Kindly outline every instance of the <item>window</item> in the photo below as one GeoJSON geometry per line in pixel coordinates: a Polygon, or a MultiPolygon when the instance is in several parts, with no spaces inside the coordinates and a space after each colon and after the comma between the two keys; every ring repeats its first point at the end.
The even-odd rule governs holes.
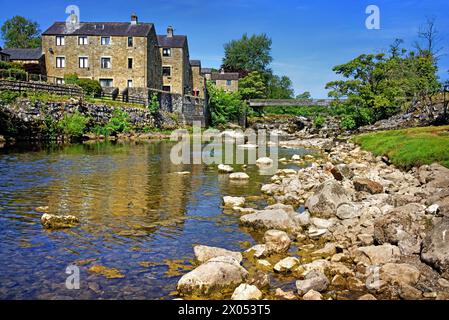
{"type": "Polygon", "coordinates": [[[101,45],[110,45],[111,41],[111,37],[101,37],[101,45]]]}
{"type": "Polygon", "coordinates": [[[226,86],[231,86],[232,82],[231,80],[227,80],[226,84],[228,85],[226,86]]]}
{"type": "Polygon", "coordinates": [[[78,44],[81,45],[87,45],[88,43],[88,37],[86,36],[79,36],[78,39],[78,44]]]}
{"type": "Polygon", "coordinates": [[[171,76],[171,67],[169,66],[163,66],[162,69],[163,76],[171,76]]]}
{"type": "Polygon", "coordinates": [[[133,86],[133,80],[128,80],[127,82],[127,86],[128,88],[132,88],[133,86]]]}
{"type": "Polygon", "coordinates": [[[79,57],[79,68],[87,68],[89,67],[88,62],[88,57],[79,57]]]}
{"type": "Polygon", "coordinates": [[[56,78],[56,84],[65,84],[65,82],[63,78],[56,78]]]}
{"type": "Polygon", "coordinates": [[[128,69],[132,69],[133,67],[133,58],[128,58],[128,69]]]}
{"type": "Polygon", "coordinates": [[[170,57],[171,55],[171,48],[163,48],[163,56],[166,57],[170,57]]]}
{"type": "Polygon", "coordinates": [[[56,57],[56,68],[65,68],[65,57],[56,57]]]}
{"type": "Polygon", "coordinates": [[[133,37],[128,37],[128,47],[133,47],[133,37]]]}
{"type": "Polygon", "coordinates": [[[56,36],[56,45],[59,46],[64,46],[65,44],[65,37],[63,36],[56,36]]]}
{"type": "Polygon", "coordinates": [[[101,60],[101,68],[104,69],[111,69],[112,66],[111,62],[111,58],[109,57],[102,57],[101,60]]]}
{"type": "Polygon", "coordinates": [[[171,86],[167,85],[164,85],[162,90],[166,92],[171,92],[171,86]]]}
{"type": "Polygon", "coordinates": [[[99,79],[100,85],[103,87],[112,87],[113,85],[113,79],[99,79]]]}

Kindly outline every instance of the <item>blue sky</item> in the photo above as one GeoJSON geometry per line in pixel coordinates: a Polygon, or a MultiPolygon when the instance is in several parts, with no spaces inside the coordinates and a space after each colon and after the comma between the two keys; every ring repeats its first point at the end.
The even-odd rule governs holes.
{"type": "Polygon", "coordinates": [[[313,1],[297,0],[227,0],[223,1],[207,0],[153,0],[103,1],[87,0],[53,1],[45,0],[33,1],[11,0],[0,0],[0,24],[13,15],[22,15],[38,22],[43,31],[55,21],[64,21],[66,17],[65,10],[67,5],[74,4],[80,7],[82,21],[129,21],[130,13],[137,12],[140,21],[154,22],[158,33],[165,33],[167,25],[173,25],[177,34],[185,34],[189,36],[190,55],[192,59],[201,59],[204,67],[219,67],[223,54],[223,44],[232,39],[237,39],[244,33],[267,33],[273,40],[272,53],[274,60],[271,67],[278,75],[287,75],[292,79],[296,93],[310,91],[315,98],[322,98],[328,96],[324,87],[327,82],[336,79],[331,67],[345,62],[363,53],[386,51],[394,38],[403,38],[406,46],[411,46],[416,39],[419,26],[426,22],[426,17],[435,17],[442,38],[440,45],[445,48],[439,64],[441,79],[449,79],[449,20],[447,16],[449,9],[449,0],[317,0],[313,1]],[[369,30],[365,28],[365,8],[372,3],[380,8],[381,30],[369,30]]]}

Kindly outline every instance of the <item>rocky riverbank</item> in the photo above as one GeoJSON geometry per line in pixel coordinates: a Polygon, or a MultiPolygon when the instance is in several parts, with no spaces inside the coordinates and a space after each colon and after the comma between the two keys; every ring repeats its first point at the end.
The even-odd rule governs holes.
{"type": "MultiPolygon", "coordinates": [[[[224,198],[225,204],[239,214],[241,223],[249,231],[263,236],[256,238],[261,242],[242,253],[204,246],[194,247],[199,267],[181,277],[177,287],[180,297],[187,299],[196,298],[230,298],[238,300],[277,299],[297,300],[346,299],[372,300],[377,299],[449,299],[449,242],[446,238],[449,228],[449,169],[437,164],[417,168],[404,172],[389,164],[388,159],[374,156],[346,140],[338,140],[317,138],[311,139],[300,138],[280,143],[285,148],[298,146],[315,147],[321,152],[319,157],[305,159],[312,165],[299,170],[283,169],[271,178],[272,183],[262,186],[261,191],[271,205],[261,210],[245,207],[245,198],[224,198]]],[[[300,157],[294,156],[291,162],[301,161],[300,157]]]]}

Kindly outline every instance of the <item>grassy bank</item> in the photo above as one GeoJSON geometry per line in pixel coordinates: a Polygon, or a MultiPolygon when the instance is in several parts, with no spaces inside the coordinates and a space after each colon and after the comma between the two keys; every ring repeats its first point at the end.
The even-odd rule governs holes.
{"type": "Polygon", "coordinates": [[[425,127],[379,132],[359,135],[353,138],[354,142],[360,144],[363,149],[373,152],[376,155],[384,155],[388,156],[392,163],[400,167],[407,169],[412,167],[426,164],[439,163],[449,168],[449,126],[442,126],[438,127],[425,127]]]}

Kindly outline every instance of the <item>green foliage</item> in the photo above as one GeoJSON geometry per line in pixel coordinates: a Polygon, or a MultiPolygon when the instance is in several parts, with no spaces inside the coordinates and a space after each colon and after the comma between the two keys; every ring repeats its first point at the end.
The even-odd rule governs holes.
{"type": "Polygon", "coordinates": [[[324,124],[326,120],[322,115],[319,115],[315,117],[314,122],[315,127],[319,128],[323,127],[324,124]]]}
{"type": "Polygon", "coordinates": [[[148,108],[150,112],[153,116],[155,114],[159,111],[160,107],[160,104],[158,96],[158,94],[154,93],[153,92],[150,99],[148,108]]]}
{"type": "Polygon", "coordinates": [[[107,127],[105,126],[96,125],[91,129],[91,133],[98,137],[99,136],[109,136],[110,134],[110,133],[107,127]]]}
{"type": "Polygon", "coordinates": [[[302,93],[297,95],[296,98],[296,99],[301,100],[307,100],[311,99],[311,95],[310,92],[306,91],[302,93]]]}
{"type": "Polygon", "coordinates": [[[64,76],[64,80],[66,84],[74,84],[80,86],[83,90],[86,95],[92,97],[100,97],[102,92],[102,90],[101,86],[99,82],[95,80],[83,78],[80,79],[76,74],[69,74],[64,76]]]}
{"type": "Polygon", "coordinates": [[[78,112],[74,112],[76,113],[66,115],[59,121],[58,126],[61,131],[64,135],[69,136],[73,138],[81,138],[84,133],[87,125],[90,119],[82,115],[78,112]]]}
{"type": "Polygon", "coordinates": [[[25,70],[22,64],[15,62],[0,61],[0,70],[17,69],[25,70]]]}
{"type": "Polygon", "coordinates": [[[242,100],[240,95],[238,92],[234,92],[230,93],[226,92],[222,89],[217,89],[210,81],[207,84],[209,95],[209,102],[211,113],[211,121],[213,126],[221,125],[230,122],[234,121],[238,121],[239,117],[245,110],[245,104],[242,100]]]}
{"type": "Polygon", "coordinates": [[[449,135],[447,134],[449,126],[444,126],[440,127],[425,127],[372,133],[355,136],[354,141],[362,146],[363,149],[373,152],[376,156],[385,155],[396,165],[403,168],[408,169],[414,166],[418,166],[426,164],[439,163],[449,168],[449,135]]]}
{"type": "Polygon", "coordinates": [[[6,48],[36,48],[40,47],[41,43],[40,31],[38,23],[27,19],[21,16],[15,16],[5,21],[1,28],[1,32],[3,41],[6,48]]]}
{"type": "Polygon", "coordinates": [[[127,112],[119,108],[113,110],[112,116],[107,125],[106,124],[106,129],[110,135],[129,132],[131,128],[131,126],[128,120],[129,116],[127,112]]]}
{"type": "Polygon", "coordinates": [[[227,70],[246,73],[256,71],[263,73],[269,71],[268,66],[272,62],[271,52],[270,54],[272,41],[266,34],[254,35],[250,37],[245,33],[240,40],[233,40],[224,45],[225,52],[223,60],[223,67],[227,70]]]}
{"type": "Polygon", "coordinates": [[[292,87],[292,81],[286,76],[281,77],[276,75],[272,75],[270,74],[268,78],[268,99],[292,99],[294,95],[294,91],[292,87]]]}
{"type": "Polygon", "coordinates": [[[346,130],[352,130],[356,128],[357,127],[357,123],[353,115],[345,115],[341,120],[340,124],[341,128],[345,129],[346,130]]]}
{"type": "Polygon", "coordinates": [[[1,90],[0,93],[0,105],[5,105],[14,102],[20,95],[21,94],[15,91],[5,90],[1,90]]]}
{"type": "Polygon", "coordinates": [[[257,99],[261,99],[266,97],[267,88],[263,77],[261,73],[256,71],[253,71],[243,78],[239,80],[239,91],[241,96],[243,100],[257,99]]]}

